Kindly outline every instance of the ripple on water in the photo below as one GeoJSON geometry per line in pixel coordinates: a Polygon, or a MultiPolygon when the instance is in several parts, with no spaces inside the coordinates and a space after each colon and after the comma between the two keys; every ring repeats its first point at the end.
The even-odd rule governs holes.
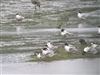
{"type": "Polygon", "coordinates": [[[29,53],[31,52],[28,53],[16,53],[12,54],[14,53],[10,54],[0,54],[0,63],[18,63],[28,61],[32,58],[29,56],[34,55],[34,52],[29,53]]]}
{"type": "Polygon", "coordinates": [[[13,42],[10,41],[8,42],[0,42],[0,47],[10,46],[14,46],[21,45],[19,46],[24,45],[25,45],[25,43],[20,41],[11,41],[13,42]]]}

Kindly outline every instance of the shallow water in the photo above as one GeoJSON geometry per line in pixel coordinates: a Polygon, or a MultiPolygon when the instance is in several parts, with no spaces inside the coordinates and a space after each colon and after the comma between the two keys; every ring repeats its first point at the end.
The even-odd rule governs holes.
{"type": "MultiPolygon", "coordinates": [[[[74,40],[78,41],[78,39],[83,37],[89,40],[86,41],[94,41],[99,43],[100,44],[98,40],[100,39],[95,35],[98,34],[98,30],[97,26],[99,26],[100,24],[100,1],[98,0],[97,1],[93,0],[86,1],[84,0],[64,0],[42,1],[41,4],[41,10],[34,11],[34,5],[32,5],[30,0],[1,0],[1,6],[0,4],[1,10],[0,8],[1,12],[0,13],[3,15],[0,15],[1,24],[0,25],[1,27],[0,32],[1,32],[0,36],[1,40],[0,45],[0,56],[3,57],[2,60],[6,61],[7,56],[8,56],[8,58],[13,56],[11,55],[15,55],[16,56],[16,52],[19,53],[17,56],[20,57],[20,54],[27,52],[27,54],[33,51],[33,53],[35,49],[39,49],[43,47],[49,39],[52,42],[57,42],[54,44],[59,44],[64,42],[58,42],[63,40],[63,39],[60,35],[60,29],[56,28],[59,26],[57,25],[62,25],[62,28],[66,28],[69,31],[78,35],[78,38],[76,37],[67,37],[69,38],[73,38],[68,40],[72,42],[74,38],[74,40]],[[86,13],[91,14],[86,20],[82,20],[78,19],[76,11],[77,12],[78,10],[82,10],[81,11],[86,13]],[[15,14],[18,13],[19,13],[25,17],[25,19],[21,22],[17,22],[15,18],[15,14]],[[94,37],[95,38],[90,38],[90,37],[94,37]],[[8,54],[3,54],[3,53],[7,53],[8,54]],[[71,29],[72,28],[74,29],[71,29]],[[77,29],[78,28],[80,29],[77,29]]],[[[16,57],[9,59],[9,60],[12,60],[16,57]]],[[[20,59],[19,57],[18,59],[20,59]]],[[[9,62],[8,60],[7,61],[9,62]]]]}
{"type": "Polygon", "coordinates": [[[10,64],[4,64],[3,63],[2,68],[3,66],[2,71],[3,69],[2,74],[29,74],[27,75],[34,74],[36,75],[41,74],[47,74],[45,75],[54,74],[59,74],[63,75],[62,74],[66,75],[64,74],[71,75],[84,75],[82,74],[87,75],[99,75],[100,73],[99,68],[100,70],[99,64],[100,66],[100,60],[99,58],[97,59],[77,59],[73,60],[61,61],[55,61],[50,63],[46,62],[42,62],[26,63],[20,63],[12,64],[14,63],[10,64]]]}
{"type": "Polygon", "coordinates": [[[46,0],[41,1],[41,9],[36,11],[34,11],[34,4],[33,6],[30,0],[0,0],[0,12],[1,10],[0,15],[0,39],[0,61],[1,65],[3,63],[25,63],[25,62],[30,60],[31,58],[30,56],[34,54],[34,50],[42,49],[41,48],[45,45],[47,41],[50,41],[57,45],[63,44],[65,40],[73,44],[80,43],[77,41],[81,38],[83,38],[89,42],[94,42],[100,45],[100,34],[98,34],[98,27],[96,26],[100,26],[100,0],[46,0]],[[66,37],[66,39],[63,38],[60,34],[60,29],[57,28],[60,24],[62,28],[64,28],[69,31],[76,34],[74,37],[70,36],[66,37]],[[79,10],[83,11],[82,12],[90,14],[90,16],[84,20],[82,20],[77,17],[77,11],[79,10]],[[16,21],[15,16],[16,13],[19,13],[25,17],[25,19],[21,22],[16,21]],[[75,42],[75,43],[73,42],[74,40],[75,42]]]}

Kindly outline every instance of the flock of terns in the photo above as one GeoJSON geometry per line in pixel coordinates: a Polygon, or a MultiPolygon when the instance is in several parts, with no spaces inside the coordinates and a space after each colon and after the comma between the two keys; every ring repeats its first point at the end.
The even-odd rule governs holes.
{"type": "MultiPolygon", "coordinates": [[[[40,50],[42,51],[35,54],[37,57],[37,58],[41,58],[47,56],[51,57],[55,55],[55,48],[59,48],[56,46],[55,46],[49,41],[48,43],[47,41],[46,47],[40,50]]],[[[99,52],[96,48],[96,47],[100,46],[94,43],[91,43],[88,47],[88,45],[84,47],[82,54],[88,53],[97,54],[99,52]]],[[[64,48],[66,52],[70,52],[75,53],[73,52],[78,52],[78,50],[75,46],[70,44],[66,42],[64,45],[64,48]]],[[[35,9],[40,8],[40,4],[41,5],[39,1],[40,0],[31,0],[32,4],[36,5],[35,6],[35,9]]],[[[73,33],[69,32],[64,29],[61,29],[61,34],[62,36],[69,35],[75,35],[73,33]]],[[[85,14],[80,11],[77,13],[77,17],[81,19],[85,19],[85,17],[89,16],[85,14]]],[[[16,19],[17,21],[21,21],[25,18],[24,17],[17,13],[16,15],[16,19]]],[[[79,39],[80,44],[82,45],[83,44],[87,44],[87,42],[83,39],[79,39]]]]}
{"type": "MultiPolygon", "coordinates": [[[[42,49],[40,50],[42,51],[38,52],[34,55],[38,56],[36,57],[40,59],[41,58],[48,57],[46,56],[51,57],[55,55],[56,55],[56,50],[54,50],[60,47],[58,46],[54,46],[49,40],[46,45],[47,46],[42,49]]],[[[90,45],[85,46],[82,52],[82,55],[85,55],[87,53],[94,54],[94,55],[98,53],[100,51],[96,48],[100,46],[94,43],[90,43],[90,45]]],[[[76,48],[78,47],[74,47],[76,46],[70,44],[66,42],[64,45],[64,50],[69,53],[77,53],[80,51],[76,48]]],[[[86,43],[87,45],[87,42],[83,39],[79,39],[80,44],[83,45],[86,43]]]]}

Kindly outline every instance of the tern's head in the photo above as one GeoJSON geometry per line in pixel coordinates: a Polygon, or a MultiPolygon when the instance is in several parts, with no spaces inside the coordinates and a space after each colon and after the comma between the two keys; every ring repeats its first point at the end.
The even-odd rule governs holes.
{"type": "Polygon", "coordinates": [[[78,13],[82,13],[79,9],[78,13]]]}
{"type": "Polygon", "coordinates": [[[65,31],[63,30],[65,29],[61,29],[61,32],[65,31]]]}
{"type": "Polygon", "coordinates": [[[68,46],[68,43],[66,41],[65,45],[68,46]]]}
{"type": "Polygon", "coordinates": [[[43,50],[46,50],[48,48],[43,48],[43,50]]]}
{"type": "Polygon", "coordinates": [[[19,13],[16,13],[16,15],[19,15],[19,13]]]}

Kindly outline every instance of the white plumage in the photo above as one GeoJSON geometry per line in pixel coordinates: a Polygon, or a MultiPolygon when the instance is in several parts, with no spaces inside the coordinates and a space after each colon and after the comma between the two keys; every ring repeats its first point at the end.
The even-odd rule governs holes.
{"type": "Polygon", "coordinates": [[[91,47],[95,48],[99,45],[93,43],[91,43],[91,47]]]}
{"type": "Polygon", "coordinates": [[[84,13],[78,12],[77,14],[78,18],[84,19],[90,15],[88,13],[84,13]]]}
{"type": "Polygon", "coordinates": [[[100,35],[100,28],[98,28],[98,32],[100,35]]]}
{"type": "Polygon", "coordinates": [[[54,51],[49,48],[43,48],[42,50],[42,54],[43,56],[47,56],[52,57],[54,55],[54,51]]]}
{"type": "Polygon", "coordinates": [[[53,45],[50,41],[47,42],[47,47],[50,49],[54,49],[59,47],[53,45]]]}
{"type": "Polygon", "coordinates": [[[41,59],[40,58],[42,57],[41,54],[42,53],[36,53],[37,58],[41,59]]]}
{"type": "Polygon", "coordinates": [[[55,55],[55,54],[54,50],[53,50],[49,48],[47,48],[49,53],[48,56],[51,57],[55,55]]]}
{"type": "Polygon", "coordinates": [[[91,46],[88,46],[84,48],[84,52],[88,53],[88,52],[93,54],[97,54],[98,52],[96,48],[98,45],[93,43],[91,43],[91,46]]]}
{"type": "Polygon", "coordinates": [[[86,47],[84,48],[84,52],[87,52],[85,53],[90,52],[88,51],[92,48],[90,47],[86,47]]]}
{"type": "Polygon", "coordinates": [[[65,30],[66,29],[61,29],[61,35],[63,36],[67,34],[69,35],[73,35],[73,33],[71,33],[65,30]]]}
{"type": "Polygon", "coordinates": [[[46,55],[50,53],[49,52],[47,48],[43,48],[42,51],[42,55],[46,55]]]}
{"type": "Polygon", "coordinates": [[[16,19],[17,21],[21,21],[25,18],[17,13],[16,15],[16,19]]]}
{"type": "Polygon", "coordinates": [[[54,48],[54,45],[49,42],[47,42],[48,49],[49,48],[54,48]]]}
{"type": "Polygon", "coordinates": [[[70,45],[67,43],[65,43],[64,49],[68,52],[74,52],[78,51],[76,47],[72,45],[70,45]]]}

